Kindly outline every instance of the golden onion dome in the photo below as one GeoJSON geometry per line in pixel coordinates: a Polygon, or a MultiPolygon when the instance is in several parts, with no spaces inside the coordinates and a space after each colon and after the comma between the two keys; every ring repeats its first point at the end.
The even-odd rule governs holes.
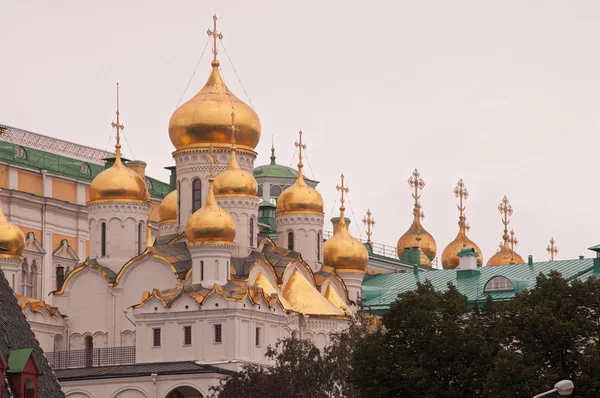
{"type": "Polygon", "coordinates": [[[481,267],[483,264],[483,256],[481,250],[478,245],[468,238],[466,234],[466,230],[464,220],[460,220],[459,223],[459,231],[455,239],[447,245],[442,254],[441,260],[443,269],[454,269],[459,268],[459,261],[460,259],[457,254],[464,248],[473,248],[478,255],[477,262],[481,267]]]}
{"type": "Polygon", "coordinates": [[[259,118],[252,108],[237,98],[226,86],[219,72],[219,61],[215,60],[211,63],[212,71],[208,80],[202,89],[191,99],[179,107],[172,115],[169,125],[169,133],[171,141],[177,150],[181,150],[193,147],[205,147],[210,144],[217,145],[221,144],[229,146],[233,140],[232,133],[229,129],[232,109],[236,115],[236,124],[239,129],[236,133],[235,141],[240,146],[249,149],[254,149],[258,144],[261,134],[261,126],[259,118]]]}
{"type": "Polygon", "coordinates": [[[13,223],[9,222],[2,210],[2,206],[0,204],[0,258],[21,258],[25,244],[25,237],[23,231],[13,223]]]}
{"type": "Polygon", "coordinates": [[[209,189],[205,205],[192,214],[188,220],[186,227],[186,233],[189,244],[193,245],[210,244],[233,244],[236,234],[236,224],[232,216],[218,205],[215,198],[213,185],[214,177],[209,178],[209,189]]]}
{"type": "Polygon", "coordinates": [[[298,172],[296,182],[291,186],[287,188],[282,192],[277,201],[277,214],[294,213],[309,213],[322,215],[324,206],[321,194],[311,187],[306,184],[302,174],[303,166],[301,162],[298,165],[298,172]]]}
{"type": "Polygon", "coordinates": [[[160,222],[171,222],[177,220],[177,191],[175,190],[168,194],[162,201],[159,208],[159,218],[160,222]]]}
{"type": "Polygon", "coordinates": [[[116,201],[131,202],[148,203],[148,190],[145,182],[139,174],[123,165],[121,160],[120,151],[118,151],[115,161],[113,165],[96,176],[92,182],[89,189],[89,199],[87,204],[94,204],[109,201],[116,201]]]}
{"type": "Polygon", "coordinates": [[[506,240],[502,245],[501,243],[499,250],[487,261],[487,266],[500,266],[512,264],[521,264],[525,263],[522,257],[511,249],[506,240]]]}
{"type": "Polygon", "coordinates": [[[399,239],[397,243],[397,252],[400,259],[403,260],[403,252],[406,247],[410,247],[419,246],[431,262],[435,258],[437,251],[436,241],[430,233],[425,230],[421,223],[421,212],[419,204],[415,204],[415,208],[413,212],[414,216],[414,220],[410,227],[399,239]]]}
{"type": "Polygon", "coordinates": [[[337,229],[334,235],[323,244],[324,265],[331,266],[338,270],[364,270],[367,268],[369,256],[367,250],[363,244],[349,234],[344,215],[345,209],[343,205],[340,209],[340,221],[337,229]]]}
{"type": "Polygon", "coordinates": [[[214,191],[216,196],[257,196],[257,183],[252,173],[242,170],[237,162],[236,151],[235,147],[231,147],[230,161],[228,167],[219,173],[214,180],[214,191]]]}

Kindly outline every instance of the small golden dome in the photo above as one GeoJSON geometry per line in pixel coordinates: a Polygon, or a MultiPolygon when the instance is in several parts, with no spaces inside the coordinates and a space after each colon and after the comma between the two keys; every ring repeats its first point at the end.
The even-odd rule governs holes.
{"type": "Polygon", "coordinates": [[[120,201],[146,203],[148,202],[148,191],[145,182],[139,174],[123,165],[119,152],[113,165],[96,176],[90,185],[88,205],[108,201],[120,201]]]}
{"type": "Polygon", "coordinates": [[[478,255],[477,260],[478,264],[482,266],[483,264],[483,257],[480,247],[467,237],[464,225],[459,221],[460,229],[455,239],[447,245],[442,254],[442,267],[445,269],[455,269],[459,267],[459,258],[457,254],[464,248],[473,248],[478,255]]]}
{"type": "Polygon", "coordinates": [[[413,213],[415,216],[412,224],[408,230],[399,239],[397,243],[397,249],[398,257],[402,260],[402,255],[404,248],[409,247],[419,246],[431,262],[435,258],[437,251],[437,247],[436,242],[432,235],[424,229],[424,228],[421,224],[421,214],[420,205],[416,204],[413,213]]]}
{"type": "Polygon", "coordinates": [[[159,208],[159,218],[160,222],[171,222],[177,220],[177,191],[175,190],[168,194],[162,201],[159,208]]]}
{"type": "Polygon", "coordinates": [[[367,268],[369,256],[367,250],[363,244],[349,234],[344,215],[345,208],[342,204],[340,208],[340,219],[338,227],[334,235],[323,244],[324,264],[339,270],[364,270],[367,268]]]}
{"type": "Polygon", "coordinates": [[[521,264],[526,263],[521,256],[515,252],[512,251],[507,242],[500,245],[500,249],[487,261],[487,266],[500,266],[512,264],[521,264]]]}
{"type": "Polygon", "coordinates": [[[190,216],[186,226],[186,233],[189,244],[193,245],[210,244],[233,244],[236,234],[236,224],[232,216],[218,205],[215,199],[213,186],[214,178],[209,178],[209,189],[206,201],[204,205],[190,216]]]}
{"type": "Polygon", "coordinates": [[[2,207],[0,203],[0,258],[21,258],[25,244],[25,237],[23,231],[16,225],[8,221],[2,210],[2,207]]]}
{"type": "Polygon", "coordinates": [[[235,146],[231,150],[230,161],[228,167],[222,171],[215,177],[214,184],[215,196],[226,196],[230,195],[237,196],[257,196],[257,183],[252,173],[242,170],[237,161],[235,146]]]}
{"type": "Polygon", "coordinates": [[[179,107],[172,115],[169,125],[169,133],[171,141],[177,150],[195,147],[204,147],[210,144],[221,144],[230,145],[232,141],[232,132],[229,130],[232,108],[236,115],[236,124],[239,130],[236,134],[236,143],[240,146],[253,150],[258,144],[261,134],[261,126],[259,118],[252,108],[237,98],[226,86],[219,72],[219,61],[215,60],[212,63],[212,72],[204,87],[191,99],[179,107]]]}
{"type": "Polygon", "coordinates": [[[310,213],[322,215],[324,206],[321,194],[305,183],[302,173],[303,166],[300,162],[298,165],[298,172],[296,182],[282,192],[277,201],[277,214],[294,213],[310,213]]]}

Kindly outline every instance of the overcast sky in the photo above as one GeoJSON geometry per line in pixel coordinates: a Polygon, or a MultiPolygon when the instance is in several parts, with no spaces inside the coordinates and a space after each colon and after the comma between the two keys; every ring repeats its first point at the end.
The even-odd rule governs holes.
{"type": "MultiPolygon", "coordinates": [[[[125,156],[148,161],[148,174],[167,181],[168,173],[162,168],[173,164],[167,126],[206,43],[212,15],[216,12],[223,41],[248,95],[243,90],[223,49],[220,53],[223,75],[230,89],[246,102],[250,99],[262,122],[262,134],[256,166],[268,162],[272,136],[275,142],[278,164],[295,165],[293,144],[301,128],[308,148],[307,176],[319,179],[327,219],[338,214],[335,187],[343,171],[350,189],[351,234],[366,238],[361,218],[369,206],[377,222],[372,240],[393,246],[412,222],[412,197],[406,181],[416,166],[427,184],[422,195],[425,227],[437,239],[438,257],[457,232],[458,211],[452,190],[462,177],[470,193],[466,206],[471,238],[481,246],[486,263],[500,242],[503,229],[497,207],[506,194],[514,209],[511,225],[519,238],[518,254],[545,261],[547,243],[553,235],[559,248],[559,260],[593,254],[585,249],[600,242],[598,190],[593,187],[599,171],[600,117],[600,2],[596,1],[347,1],[175,1],[128,1],[106,0],[101,2],[0,0],[0,123],[103,149],[113,147],[111,122],[115,111],[115,82],[121,82],[121,116],[126,128],[125,156]]],[[[185,102],[203,86],[209,74],[211,54],[208,48],[184,98],[185,102]]]]}

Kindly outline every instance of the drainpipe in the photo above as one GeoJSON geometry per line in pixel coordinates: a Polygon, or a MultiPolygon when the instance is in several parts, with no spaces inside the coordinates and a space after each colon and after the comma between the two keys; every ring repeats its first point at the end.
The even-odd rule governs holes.
{"type": "Polygon", "coordinates": [[[112,284],[108,284],[108,291],[109,293],[112,297],[112,312],[111,316],[112,324],[112,347],[116,347],[116,298],[112,290],[113,285],[112,284]]]}
{"type": "Polygon", "coordinates": [[[157,373],[153,373],[151,374],[153,386],[153,398],[157,398],[157,385],[156,380],[158,375],[157,373]]]}

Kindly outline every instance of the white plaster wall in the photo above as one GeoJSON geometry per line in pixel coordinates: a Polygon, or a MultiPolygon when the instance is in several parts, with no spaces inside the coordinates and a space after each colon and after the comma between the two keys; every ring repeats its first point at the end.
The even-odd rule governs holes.
{"type": "Polygon", "coordinates": [[[230,277],[230,265],[233,246],[220,246],[203,245],[199,246],[189,246],[190,253],[192,258],[192,268],[191,283],[201,283],[205,286],[212,286],[216,283],[224,285],[230,277]],[[202,267],[205,270],[202,275],[202,267]]]}
{"type": "Polygon", "coordinates": [[[257,223],[258,217],[258,207],[259,201],[258,197],[222,196],[216,198],[219,205],[230,213],[236,222],[236,236],[234,241],[236,247],[233,253],[233,257],[245,257],[249,255],[252,249],[256,249],[257,245],[258,227],[257,223]],[[251,218],[254,222],[253,245],[250,247],[250,222],[251,218]]]}
{"type": "Polygon", "coordinates": [[[279,247],[288,248],[288,234],[290,231],[294,233],[294,251],[300,252],[304,261],[310,266],[314,273],[321,268],[323,255],[322,251],[323,221],[323,216],[310,214],[298,213],[293,214],[277,214],[276,219],[279,247]],[[321,238],[321,242],[317,246],[317,233],[321,238]],[[319,253],[316,252],[319,248],[319,253]]]}

